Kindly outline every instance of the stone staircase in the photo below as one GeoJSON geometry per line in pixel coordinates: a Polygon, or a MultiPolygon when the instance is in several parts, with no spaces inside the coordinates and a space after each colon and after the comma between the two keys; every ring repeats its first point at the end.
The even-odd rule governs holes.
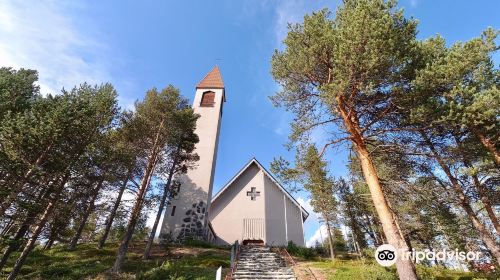
{"type": "Polygon", "coordinates": [[[243,280],[244,279],[291,279],[295,280],[293,269],[291,267],[287,267],[285,260],[277,253],[271,251],[269,247],[259,246],[241,246],[241,249],[237,264],[236,269],[233,275],[233,279],[243,280]]]}

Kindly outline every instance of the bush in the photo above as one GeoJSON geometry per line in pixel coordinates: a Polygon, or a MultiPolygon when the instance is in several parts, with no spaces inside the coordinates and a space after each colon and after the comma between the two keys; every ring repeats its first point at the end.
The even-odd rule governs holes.
{"type": "Polygon", "coordinates": [[[161,280],[165,279],[172,280],[184,280],[186,276],[189,277],[189,275],[185,275],[186,271],[181,267],[172,263],[167,261],[160,266],[152,269],[142,274],[138,275],[137,279],[142,279],[161,280]]]}
{"type": "Polygon", "coordinates": [[[203,240],[191,239],[187,239],[184,243],[185,246],[190,247],[209,248],[216,248],[217,246],[208,242],[203,240]]]}
{"type": "Polygon", "coordinates": [[[297,246],[296,244],[291,241],[289,241],[287,247],[287,251],[288,251],[290,255],[304,259],[312,259],[316,257],[320,254],[319,250],[316,248],[310,248],[297,246]]]}

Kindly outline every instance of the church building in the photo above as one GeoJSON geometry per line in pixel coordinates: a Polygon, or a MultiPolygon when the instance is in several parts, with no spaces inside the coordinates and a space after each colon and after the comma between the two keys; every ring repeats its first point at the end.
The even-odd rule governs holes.
{"type": "Polygon", "coordinates": [[[213,178],[215,172],[220,126],[225,100],[225,88],[219,69],[216,65],[197,86],[193,106],[194,111],[201,116],[197,121],[196,133],[200,140],[195,149],[200,158],[195,167],[191,169],[185,174],[180,175],[175,179],[181,183],[178,194],[171,200],[165,212],[160,234],[160,238],[168,241],[181,242],[187,239],[201,239],[218,244],[231,244],[237,240],[241,243],[254,243],[270,245],[285,245],[290,241],[301,246],[305,246],[303,224],[309,214],[254,157],[212,198],[213,178]]]}

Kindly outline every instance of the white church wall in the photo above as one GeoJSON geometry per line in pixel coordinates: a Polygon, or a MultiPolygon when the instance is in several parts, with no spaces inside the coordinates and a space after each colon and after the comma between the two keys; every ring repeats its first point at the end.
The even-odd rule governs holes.
{"type": "Polygon", "coordinates": [[[272,246],[277,245],[286,245],[287,241],[286,240],[285,211],[283,194],[267,176],[265,176],[265,183],[266,205],[266,229],[267,227],[266,238],[267,244],[272,246]]]}
{"type": "Polygon", "coordinates": [[[289,199],[287,199],[287,211],[288,233],[288,240],[292,241],[296,244],[300,246],[305,246],[304,242],[303,229],[301,221],[301,216],[300,209],[289,199]]]}
{"type": "MultiPolygon", "coordinates": [[[[264,219],[265,215],[265,200],[266,194],[264,190],[263,172],[253,163],[213,202],[209,213],[209,217],[216,234],[218,244],[230,244],[237,240],[242,243],[244,232],[244,219],[254,219],[252,222],[252,227],[256,233],[254,235],[261,231],[259,223],[256,219],[264,219]],[[251,197],[247,196],[247,192],[253,187],[257,188],[254,190],[261,193],[255,200],[251,200],[251,197]]],[[[266,231],[265,224],[263,230],[266,231]]],[[[261,236],[265,241],[265,236],[261,236]]]]}
{"type": "Polygon", "coordinates": [[[299,246],[304,246],[304,240],[300,214],[299,209],[296,204],[291,201],[275,184],[269,177],[265,176],[266,188],[266,202],[267,226],[267,234],[266,238],[269,245],[287,245],[288,241],[292,241],[299,246]],[[285,207],[286,209],[286,217],[285,214],[285,207]]]}

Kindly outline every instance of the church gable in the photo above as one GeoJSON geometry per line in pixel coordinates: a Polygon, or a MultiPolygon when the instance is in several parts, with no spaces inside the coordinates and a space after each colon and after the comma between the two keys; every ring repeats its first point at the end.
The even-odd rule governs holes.
{"type": "Polygon", "coordinates": [[[234,213],[239,213],[244,210],[251,210],[253,214],[257,215],[264,206],[263,199],[264,184],[262,171],[254,163],[243,168],[227,185],[223,192],[219,192],[213,199],[210,211],[210,217],[215,218],[222,210],[234,213]],[[242,209],[242,204],[247,204],[246,209],[242,209]]]}
{"type": "MultiPolygon", "coordinates": [[[[223,187],[213,198],[211,202],[215,204],[219,197],[228,195],[225,192],[234,193],[230,190],[232,187],[233,183],[239,179],[242,175],[246,173],[248,169],[257,168],[261,171],[263,176],[267,177],[268,180],[272,183],[271,185],[277,188],[280,192],[284,194],[287,199],[291,202],[293,206],[298,208],[297,211],[300,209],[302,212],[303,220],[305,221],[309,214],[284,188],[255,158],[253,158],[223,187]]],[[[260,194],[253,194],[260,196],[263,194],[259,193],[260,194]]],[[[246,192],[251,192],[251,188],[246,192]]],[[[264,185],[264,182],[261,183],[264,185]]],[[[247,195],[251,195],[250,193],[247,195]]]]}
{"type": "Polygon", "coordinates": [[[241,241],[246,239],[259,240],[265,240],[265,229],[264,224],[265,210],[264,177],[262,171],[256,164],[251,164],[244,169],[229,183],[227,188],[213,199],[209,213],[209,218],[218,238],[218,243],[223,244],[229,244],[237,240],[241,241]]]}
{"type": "Polygon", "coordinates": [[[229,244],[237,240],[244,242],[260,242],[272,245],[286,245],[289,241],[304,246],[303,231],[303,221],[307,218],[308,214],[298,203],[273,177],[255,158],[248,162],[213,198],[209,212],[209,218],[218,238],[218,244],[229,244]]]}

